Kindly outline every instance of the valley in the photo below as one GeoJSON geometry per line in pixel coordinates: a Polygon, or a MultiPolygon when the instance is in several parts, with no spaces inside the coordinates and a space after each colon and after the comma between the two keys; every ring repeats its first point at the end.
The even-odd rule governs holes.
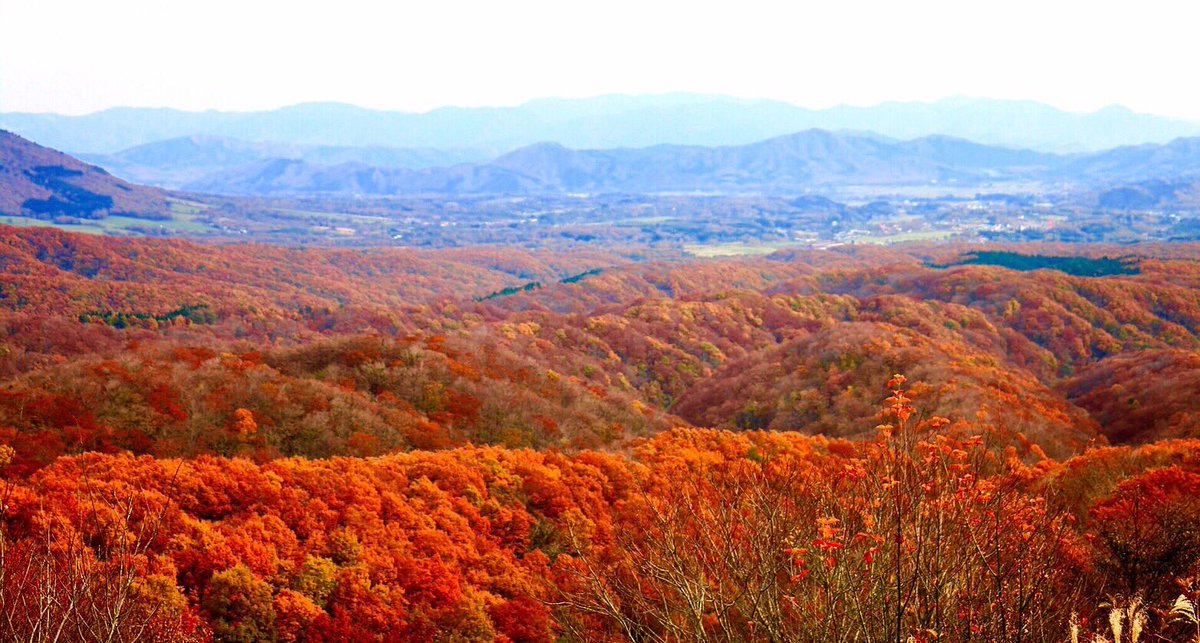
{"type": "Polygon", "coordinates": [[[1183,3],[882,1],[702,3],[675,1],[288,2],[0,1],[0,293],[0,643],[1200,643],[1200,100],[1193,80],[1199,8],[1183,3]]]}
{"type": "Polygon", "coordinates": [[[903,140],[862,132],[807,130],[746,142],[577,149],[542,142],[510,149],[483,135],[474,148],[393,147],[320,139],[315,122],[306,141],[239,141],[223,130],[76,157],[0,131],[0,636],[34,641],[54,626],[70,641],[987,641],[1121,640],[1127,624],[1167,641],[1189,641],[1200,589],[1200,242],[1200,158],[1194,137],[1090,151],[1031,151],[934,135],[903,140]]]}
{"type": "MultiPolygon", "coordinates": [[[[396,170],[420,177],[429,194],[390,196],[356,183],[365,193],[349,195],[341,183],[330,184],[329,191],[307,194],[309,188],[263,188],[268,196],[227,196],[139,187],[131,193],[128,183],[73,158],[8,134],[4,141],[13,168],[86,167],[107,186],[96,198],[118,200],[85,210],[75,205],[35,209],[15,201],[0,211],[0,220],[11,225],[47,224],[96,233],[355,246],[445,247],[496,244],[557,249],[581,246],[647,246],[658,252],[725,253],[744,248],[824,247],[834,243],[893,243],[918,240],[1112,242],[1187,241],[1198,237],[1200,208],[1191,157],[1167,152],[1192,144],[1182,139],[1158,150],[1127,149],[1124,162],[1108,151],[1086,161],[951,143],[985,155],[1016,155],[1015,159],[988,163],[1021,163],[1040,158],[1040,169],[1014,167],[1007,183],[993,178],[973,186],[937,183],[941,169],[913,170],[909,161],[860,159],[848,170],[844,156],[791,149],[787,161],[759,167],[769,147],[805,141],[841,141],[824,133],[813,133],[731,151],[746,168],[738,185],[714,182],[714,168],[689,178],[664,176],[665,151],[637,163],[660,170],[639,180],[609,168],[617,183],[572,167],[579,162],[599,163],[597,155],[554,148],[549,161],[537,149],[515,153],[486,166],[457,165],[444,171],[457,177],[453,189],[436,170],[396,170]],[[1146,170],[1113,169],[1161,157],[1169,159],[1146,170]],[[1053,186],[1046,182],[1074,166],[1071,183],[1053,186]],[[490,183],[500,171],[515,183],[490,183]],[[1111,176],[1152,177],[1143,181],[1115,180],[1111,176]],[[793,182],[778,182],[791,171],[793,182]],[[124,202],[137,193],[136,206],[124,202]]],[[[48,188],[23,175],[13,174],[7,194],[43,194],[48,188]]],[[[695,149],[710,164],[727,152],[695,149]]],[[[75,197],[53,196],[65,205],[85,193],[73,186],[75,197]]],[[[961,164],[960,150],[939,163],[961,164]]],[[[354,171],[379,178],[370,168],[354,171]]]]}

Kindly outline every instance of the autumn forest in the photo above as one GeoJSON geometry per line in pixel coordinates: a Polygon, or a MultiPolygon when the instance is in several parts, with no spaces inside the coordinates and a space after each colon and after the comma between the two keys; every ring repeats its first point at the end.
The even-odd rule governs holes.
{"type": "Polygon", "coordinates": [[[1200,246],[910,245],[788,250],[757,258],[655,258],[617,250],[542,251],[506,248],[349,250],[87,236],[46,228],[0,228],[0,494],[0,627],[9,641],[411,641],[1195,641],[1200,628],[1200,246]]]}

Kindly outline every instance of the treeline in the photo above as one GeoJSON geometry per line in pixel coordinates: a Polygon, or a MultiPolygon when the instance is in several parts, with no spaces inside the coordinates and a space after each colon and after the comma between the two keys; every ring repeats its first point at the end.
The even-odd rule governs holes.
{"type": "Polygon", "coordinates": [[[514,286],[508,287],[495,291],[484,296],[475,298],[475,301],[486,301],[502,297],[507,297],[522,292],[529,292],[543,287],[541,281],[532,281],[519,286],[514,286]]]}
{"type": "Polygon", "coordinates": [[[954,263],[934,267],[943,268],[956,265],[993,265],[1023,271],[1046,269],[1058,270],[1074,276],[1100,277],[1114,275],[1124,275],[1137,274],[1139,270],[1135,259],[1131,257],[1110,258],[1106,256],[1098,257],[1031,255],[1014,252],[998,251],[977,251],[971,253],[954,263]]]}
{"type": "MultiPolygon", "coordinates": [[[[542,282],[538,281],[532,281],[519,286],[513,286],[504,288],[493,292],[481,297],[475,297],[474,301],[479,302],[493,300],[502,297],[506,297],[524,292],[529,292],[543,288],[542,282]]],[[[589,270],[563,278],[558,281],[559,284],[572,284],[577,283],[588,277],[600,274],[603,270],[601,267],[589,270]]]]}
{"type": "Polygon", "coordinates": [[[214,324],[217,320],[217,315],[204,304],[185,305],[163,314],[158,315],[141,312],[130,312],[96,311],[82,313],[77,317],[81,323],[102,323],[120,329],[131,327],[139,327],[155,329],[161,324],[168,324],[173,323],[177,320],[198,324],[214,324]]]}

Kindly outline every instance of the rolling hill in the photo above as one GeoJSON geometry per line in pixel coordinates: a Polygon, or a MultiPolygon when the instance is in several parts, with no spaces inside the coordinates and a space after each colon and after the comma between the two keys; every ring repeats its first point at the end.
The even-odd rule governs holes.
{"type": "Polygon", "coordinates": [[[637,149],[573,150],[555,143],[542,143],[521,148],[487,163],[415,170],[350,164],[319,166],[301,161],[273,159],[219,173],[186,185],[188,189],[204,192],[263,195],[330,193],[351,193],[367,195],[511,193],[522,194],[621,192],[654,192],[783,193],[843,185],[918,185],[941,182],[971,184],[1051,173],[1064,162],[1061,156],[986,146],[942,136],[900,142],[873,135],[810,130],[742,146],[714,147],[664,145],[637,149]]]}
{"type": "Polygon", "coordinates": [[[253,142],[224,137],[196,135],[151,142],[110,154],[82,154],[79,158],[100,166],[131,181],[169,188],[177,188],[227,170],[278,159],[300,160],[310,164],[326,166],[347,163],[356,163],[388,168],[424,168],[487,160],[493,155],[486,150],[439,150],[427,148],[394,148],[375,146],[352,147],[287,143],[253,142]]]}
{"type": "Polygon", "coordinates": [[[1083,189],[1106,189],[1149,180],[1174,181],[1200,176],[1200,139],[1178,139],[1164,145],[1129,146],[1089,155],[1060,155],[986,145],[940,135],[900,141],[871,134],[809,130],[746,145],[717,147],[667,145],[599,150],[573,150],[553,142],[526,146],[485,163],[421,169],[383,167],[357,163],[322,165],[294,159],[267,159],[211,174],[184,186],[193,191],[247,195],[352,194],[374,196],[429,194],[522,194],[691,192],[729,194],[791,194],[850,186],[899,187],[938,185],[988,187],[1010,181],[1063,184],[1083,189]]]}
{"type": "Polygon", "coordinates": [[[1138,182],[1152,180],[1191,178],[1200,178],[1200,137],[1175,139],[1163,145],[1149,144],[1133,146],[1124,146],[1092,154],[1074,157],[1063,169],[1064,176],[1089,177],[1092,181],[1123,182],[1138,182]]]}
{"type": "Polygon", "coordinates": [[[93,219],[115,214],[146,218],[166,218],[167,204],[164,194],[156,189],[135,185],[114,177],[101,168],[86,164],[70,156],[33,143],[7,131],[0,130],[0,213],[46,219],[65,217],[93,219]]]}

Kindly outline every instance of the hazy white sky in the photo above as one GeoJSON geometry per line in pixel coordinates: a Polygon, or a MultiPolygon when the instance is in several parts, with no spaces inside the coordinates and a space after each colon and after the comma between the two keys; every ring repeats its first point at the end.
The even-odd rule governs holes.
{"type": "Polygon", "coordinates": [[[825,0],[817,2],[602,0],[593,2],[516,0],[424,0],[307,2],[303,0],[0,0],[0,111],[88,112],[119,105],[236,110],[266,109],[299,102],[333,100],[377,108],[422,111],[442,105],[510,105],[536,97],[689,91],[785,100],[808,107],[933,99],[956,95],[1033,99],[1080,112],[1119,103],[1139,111],[1200,119],[1200,86],[1195,67],[1200,58],[1200,2],[1149,0],[1071,2],[1050,0],[825,0]]]}

